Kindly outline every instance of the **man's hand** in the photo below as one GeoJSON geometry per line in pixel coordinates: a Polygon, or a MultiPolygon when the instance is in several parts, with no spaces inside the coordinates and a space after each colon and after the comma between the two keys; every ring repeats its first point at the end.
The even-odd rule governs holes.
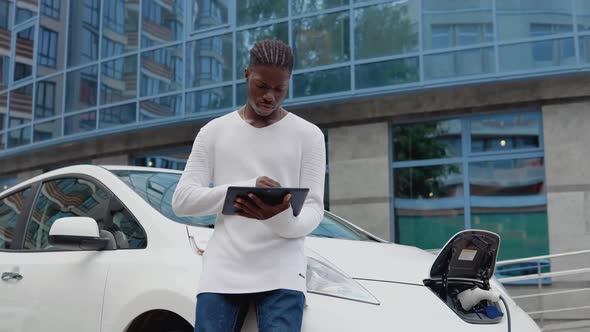
{"type": "MultiPolygon", "coordinates": [[[[253,194],[249,194],[249,199],[237,198],[234,204],[235,207],[241,210],[241,212],[236,212],[237,215],[248,218],[262,220],[268,219],[282,212],[290,207],[290,203],[291,195],[289,194],[285,195],[282,203],[278,205],[270,205],[265,203],[253,194]]],[[[256,179],[256,187],[281,187],[280,183],[266,176],[263,176],[256,179]]]]}

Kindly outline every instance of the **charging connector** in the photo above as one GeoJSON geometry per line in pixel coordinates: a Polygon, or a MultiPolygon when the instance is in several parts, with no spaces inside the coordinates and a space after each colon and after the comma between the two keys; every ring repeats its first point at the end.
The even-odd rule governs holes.
{"type": "Polygon", "coordinates": [[[457,297],[462,307],[465,311],[469,311],[476,305],[482,301],[487,300],[493,302],[499,301],[500,293],[496,291],[492,290],[485,290],[479,287],[475,287],[459,293],[457,297]]]}

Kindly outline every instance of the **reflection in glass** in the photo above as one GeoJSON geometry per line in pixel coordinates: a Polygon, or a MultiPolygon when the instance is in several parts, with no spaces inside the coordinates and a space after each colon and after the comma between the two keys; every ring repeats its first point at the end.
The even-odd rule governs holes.
{"type": "Polygon", "coordinates": [[[10,94],[9,121],[8,127],[11,128],[28,123],[32,120],[32,116],[33,90],[33,84],[31,84],[11,91],[10,94]]]}
{"type": "Polygon", "coordinates": [[[247,84],[245,83],[241,83],[236,85],[236,104],[240,107],[246,104],[248,96],[247,95],[247,84]]]}
{"type": "Polygon", "coordinates": [[[41,14],[39,22],[40,27],[38,36],[39,40],[37,46],[37,62],[36,77],[48,75],[64,69],[64,65],[66,48],[65,44],[66,30],[66,20],[61,18],[65,18],[67,7],[64,2],[63,7],[60,0],[43,0],[41,3],[41,14]]]}
{"type": "Polygon", "coordinates": [[[500,251],[499,259],[507,259],[543,255],[548,253],[547,221],[543,158],[521,159],[469,163],[472,212],[472,228],[491,230],[502,235],[502,244],[500,251]]]}
{"type": "Polygon", "coordinates": [[[575,65],[576,61],[574,43],[573,38],[562,38],[564,39],[549,40],[500,46],[499,49],[500,70],[505,72],[509,71],[526,70],[571,65],[575,65]]]}
{"type": "Polygon", "coordinates": [[[475,119],[471,121],[471,152],[506,151],[517,149],[536,148],[540,147],[541,125],[541,117],[540,113],[532,112],[522,112],[524,113],[491,116],[479,119],[475,119]]]}
{"type": "Polygon", "coordinates": [[[434,49],[447,48],[481,44],[493,41],[493,27],[492,0],[464,0],[460,1],[444,0],[423,0],[423,42],[425,50],[434,49]]]}
{"type": "Polygon", "coordinates": [[[571,32],[573,28],[572,2],[560,0],[546,0],[542,1],[532,0],[515,1],[511,0],[498,0],[496,3],[498,31],[498,40],[503,41],[571,32]]]}
{"type": "Polygon", "coordinates": [[[582,63],[586,63],[586,64],[590,63],[590,36],[582,36],[577,38],[579,38],[579,43],[580,59],[582,63]]]}
{"type": "Polygon", "coordinates": [[[35,119],[41,119],[51,117],[62,113],[63,75],[59,75],[49,79],[38,81],[36,85],[35,112],[35,119]]]}
{"type": "Polygon", "coordinates": [[[277,19],[285,17],[288,15],[288,0],[275,0],[271,1],[265,0],[242,0],[236,1],[237,5],[237,22],[239,26],[244,25],[257,23],[265,21],[277,19]]]}
{"type": "Polygon", "coordinates": [[[96,130],[96,111],[91,111],[85,113],[73,115],[65,118],[64,129],[64,135],[69,135],[91,131],[96,130]]]}
{"type": "Polygon", "coordinates": [[[14,81],[18,81],[27,78],[31,77],[32,73],[33,58],[34,40],[35,36],[34,35],[35,31],[35,27],[30,27],[17,32],[16,37],[16,56],[14,66],[14,81]]]}
{"type": "Polygon", "coordinates": [[[294,75],[293,80],[294,97],[301,97],[332,93],[350,90],[351,86],[350,67],[345,67],[294,75]]]}
{"type": "Polygon", "coordinates": [[[425,79],[440,79],[476,75],[481,75],[495,72],[494,52],[492,47],[481,48],[429,55],[424,55],[424,75],[425,79]]]}
{"type": "Polygon", "coordinates": [[[222,87],[198,91],[186,94],[186,110],[187,114],[192,113],[199,113],[215,111],[231,108],[232,106],[232,86],[226,86],[222,87]]]}
{"type": "Polygon", "coordinates": [[[67,217],[94,217],[102,230],[105,223],[104,217],[108,204],[109,194],[100,187],[81,179],[71,178],[66,178],[43,183],[43,184],[32,210],[30,221],[27,226],[25,234],[24,249],[33,249],[38,250],[49,249],[50,245],[48,239],[49,231],[52,225],[57,219],[67,217]]]}
{"type": "Polygon", "coordinates": [[[194,41],[187,44],[187,88],[209,85],[222,82],[232,80],[232,34],[225,34],[227,35],[218,36],[194,41]]]}
{"type": "Polygon", "coordinates": [[[438,159],[462,156],[461,141],[461,119],[450,120],[431,122],[424,122],[412,124],[394,126],[393,130],[394,138],[394,161],[405,161],[431,159],[438,159]]]}
{"type": "Polygon", "coordinates": [[[228,8],[229,4],[229,0],[197,0],[193,1],[192,24],[192,30],[200,30],[228,24],[228,16],[229,12],[228,8]]]}
{"type": "MultiPolygon", "coordinates": [[[[28,187],[27,189],[11,195],[1,200],[0,201],[0,250],[9,249],[15,237],[17,222],[20,217],[25,210],[25,204],[31,191],[28,187]]],[[[8,188],[4,184],[0,189],[1,192],[8,188]]]]}
{"type": "Polygon", "coordinates": [[[402,244],[410,244],[425,249],[432,249],[441,248],[451,236],[464,228],[464,208],[462,167],[458,164],[394,169],[395,200],[394,198],[395,214],[396,240],[402,244]]]}
{"type": "Polygon", "coordinates": [[[11,51],[11,42],[12,38],[11,29],[9,25],[9,18],[12,5],[8,0],[0,0],[0,89],[4,89],[8,86],[11,51]]]}
{"type": "Polygon", "coordinates": [[[15,25],[22,23],[36,16],[37,16],[37,12],[38,4],[39,0],[16,0],[15,17],[15,25]]]}
{"type": "Polygon", "coordinates": [[[31,143],[31,126],[26,127],[7,132],[7,148],[12,148],[29,144],[31,143]]]}
{"type": "Polygon", "coordinates": [[[167,118],[174,116],[180,116],[182,113],[182,95],[175,95],[173,96],[169,96],[156,98],[148,100],[144,100],[140,102],[140,121],[146,121],[162,119],[167,118]]]}
{"type": "Polygon", "coordinates": [[[242,77],[244,69],[248,66],[250,57],[249,51],[257,41],[265,39],[278,39],[288,44],[288,23],[280,23],[277,24],[236,32],[237,38],[236,53],[237,51],[236,68],[236,76],[238,79],[242,77]]]}
{"type": "Polygon", "coordinates": [[[418,0],[409,0],[411,1],[397,2],[367,7],[356,9],[354,13],[355,25],[355,55],[356,59],[361,59],[400,54],[417,51],[418,47],[418,0]]]}
{"type": "Polygon", "coordinates": [[[0,94],[0,131],[1,131],[5,130],[7,122],[8,110],[7,99],[7,95],[5,92],[4,94],[0,94]]]}
{"type": "Polygon", "coordinates": [[[97,65],[87,67],[67,73],[67,78],[66,82],[67,86],[66,93],[66,105],[65,112],[72,112],[96,106],[97,102],[97,65]]]}
{"type": "Polygon", "coordinates": [[[71,67],[85,64],[98,59],[100,4],[100,0],[81,0],[77,1],[70,1],[70,8],[68,32],[68,66],[71,67]]]}
{"type": "Polygon", "coordinates": [[[103,0],[103,20],[102,43],[102,58],[115,56],[135,50],[138,45],[138,29],[139,17],[137,2],[118,0],[103,0]]]}
{"type": "Polygon", "coordinates": [[[356,87],[357,89],[361,89],[375,87],[401,84],[415,82],[419,81],[419,62],[417,57],[409,58],[358,65],[355,66],[356,74],[355,73],[356,87]]]}
{"type": "Polygon", "coordinates": [[[0,133],[0,150],[2,150],[6,149],[6,134],[1,132],[0,133]]]}
{"type": "Polygon", "coordinates": [[[577,15],[578,31],[585,31],[590,30],[590,3],[586,0],[575,0],[575,6],[577,15]]]}
{"type": "Polygon", "coordinates": [[[349,0],[323,0],[319,1],[315,0],[292,0],[292,4],[293,14],[301,14],[320,11],[342,6],[345,6],[349,4],[349,0]]]}
{"type": "Polygon", "coordinates": [[[142,8],[142,48],[149,47],[168,42],[176,41],[181,39],[183,35],[184,7],[184,0],[169,0],[165,1],[153,0],[141,0],[142,8]]]}
{"type": "Polygon", "coordinates": [[[295,63],[294,67],[299,69],[331,64],[347,61],[350,59],[349,16],[349,11],[318,16],[316,17],[300,19],[293,22],[293,38],[295,45],[294,49],[295,63]]]}
{"type": "Polygon", "coordinates": [[[101,105],[119,102],[125,100],[137,98],[137,55],[132,55],[126,57],[102,63],[101,78],[101,105]]]}
{"type": "Polygon", "coordinates": [[[59,137],[61,136],[61,119],[57,119],[45,122],[36,124],[34,126],[33,140],[36,142],[47,140],[59,137]]]}
{"type": "Polygon", "coordinates": [[[177,45],[141,53],[141,96],[150,96],[179,90],[182,88],[183,72],[183,62],[182,45],[177,45]]]}
{"type": "Polygon", "coordinates": [[[99,125],[99,129],[115,127],[130,124],[136,121],[136,103],[131,103],[129,104],[121,105],[103,109],[101,109],[99,117],[100,121],[99,125]]]}

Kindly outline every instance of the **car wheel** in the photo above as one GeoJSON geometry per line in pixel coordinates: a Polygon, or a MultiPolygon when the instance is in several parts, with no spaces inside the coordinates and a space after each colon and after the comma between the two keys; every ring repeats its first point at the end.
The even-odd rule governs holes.
{"type": "Polygon", "coordinates": [[[193,326],[180,316],[172,312],[163,310],[154,310],[143,314],[138,317],[132,322],[126,332],[193,332],[194,330],[193,326]]]}

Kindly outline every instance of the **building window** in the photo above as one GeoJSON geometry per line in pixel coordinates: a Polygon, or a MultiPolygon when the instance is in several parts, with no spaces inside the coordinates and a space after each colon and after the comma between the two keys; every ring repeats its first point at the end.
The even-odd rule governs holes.
{"type": "Polygon", "coordinates": [[[124,0],[108,0],[104,1],[103,16],[103,22],[105,26],[114,31],[121,33],[125,33],[125,15],[124,0]]]}
{"type": "Polygon", "coordinates": [[[41,27],[41,39],[39,47],[39,58],[38,63],[41,65],[53,68],[56,68],[57,64],[57,52],[58,36],[57,32],[48,29],[44,27],[41,27]]]}
{"type": "Polygon", "coordinates": [[[35,111],[36,117],[46,118],[55,115],[55,97],[56,83],[52,82],[45,81],[37,82],[36,110],[35,111]]]}
{"type": "Polygon", "coordinates": [[[465,228],[474,228],[490,230],[504,236],[499,258],[504,259],[543,255],[548,253],[547,205],[542,134],[541,113],[535,110],[524,110],[516,113],[505,113],[399,125],[393,126],[393,143],[394,225],[396,242],[428,249],[441,248],[452,235],[465,228]]]}
{"type": "Polygon", "coordinates": [[[60,0],[42,0],[41,5],[41,11],[43,15],[55,18],[55,19],[59,19],[60,17],[60,0]]]}
{"type": "Polygon", "coordinates": [[[98,27],[99,25],[100,0],[84,0],[83,7],[83,21],[89,24],[93,27],[98,27]]]}
{"type": "Polygon", "coordinates": [[[10,1],[0,1],[0,28],[3,29],[8,29],[9,25],[10,1]]]}

